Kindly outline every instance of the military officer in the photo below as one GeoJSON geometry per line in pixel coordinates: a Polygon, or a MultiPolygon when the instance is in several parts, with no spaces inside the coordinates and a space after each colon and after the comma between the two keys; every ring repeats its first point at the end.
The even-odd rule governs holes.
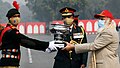
{"type": "MultiPolygon", "coordinates": [[[[60,10],[61,16],[62,14],[62,19],[65,25],[68,25],[70,30],[70,33],[65,36],[67,37],[64,37],[64,41],[70,42],[70,43],[74,44],[81,43],[79,44],[83,43],[86,43],[87,41],[86,34],[82,26],[75,25],[77,22],[78,24],[78,18],[75,17],[74,15],[74,12],[77,10],[67,7],[63,8],[60,10]],[[75,19],[73,18],[77,18],[76,19],[75,19]]],[[[87,62],[87,58],[88,54],[87,53],[77,54],[76,54],[74,50],[68,51],[58,50],[56,57],[55,55],[55,60],[53,68],[85,68],[87,62]]]]}

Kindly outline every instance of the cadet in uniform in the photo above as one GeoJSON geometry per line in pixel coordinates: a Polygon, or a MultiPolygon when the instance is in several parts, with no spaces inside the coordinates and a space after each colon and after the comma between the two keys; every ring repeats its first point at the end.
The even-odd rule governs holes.
{"type": "MultiPolygon", "coordinates": [[[[80,26],[80,27],[76,24],[78,24],[78,16],[74,16],[74,12],[77,10],[67,7],[63,8],[60,10],[60,12],[62,15],[62,19],[65,25],[68,25],[70,30],[70,33],[67,35],[66,36],[64,39],[64,41],[70,42],[70,43],[74,44],[81,43],[79,44],[83,43],[86,43],[87,41],[86,34],[83,28],[83,27],[80,26]]],[[[87,61],[88,54],[87,53],[77,54],[76,54],[74,50],[69,51],[59,50],[58,51],[56,57],[55,55],[55,60],[53,68],[85,68],[87,61]]]]}
{"type": "MultiPolygon", "coordinates": [[[[44,51],[48,48],[52,50],[56,49],[57,48],[53,46],[54,44],[55,43],[51,41],[51,42],[38,41],[38,40],[30,38],[18,32],[20,31],[17,29],[17,25],[19,24],[20,20],[20,13],[16,7],[11,9],[10,9],[7,14],[6,17],[7,17],[9,21],[5,28],[1,31],[0,40],[0,44],[1,42],[0,48],[2,52],[2,58],[0,60],[0,68],[17,68],[19,67],[20,57],[21,53],[20,55],[20,45],[25,47],[28,48],[34,49],[36,50],[40,50],[44,51]]],[[[15,6],[17,3],[15,3],[16,1],[14,3],[15,6]]],[[[18,5],[17,6],[18,8],[18,5]]]]}

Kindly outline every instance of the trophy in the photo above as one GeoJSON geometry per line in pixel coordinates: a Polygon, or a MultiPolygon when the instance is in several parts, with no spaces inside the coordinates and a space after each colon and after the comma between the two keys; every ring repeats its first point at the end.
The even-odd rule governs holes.
{"type": "Polygon", "coordinates": [[[66,34],[69,34],[69,27],[65,25],[57,24],[52,24],[51,23],[52,27],[50,30],[51,33],[55,35],[54,36],[55,44],[59,44],[63,47],[65,47],[65,45],[64,41],[63,41],[66,34]]]}

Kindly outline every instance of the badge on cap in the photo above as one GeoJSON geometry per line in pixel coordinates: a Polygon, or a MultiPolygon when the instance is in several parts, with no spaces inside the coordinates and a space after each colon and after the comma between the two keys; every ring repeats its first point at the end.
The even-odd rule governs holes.
{"type": "Polygon", "coordinates": [[[68,7],[64,7],[66,8],[62,8],[59,12],[63,15],[61,16],[67,16],[75,14],[73,13],[76,12],[76,10],[72,8],[68,7]]]}

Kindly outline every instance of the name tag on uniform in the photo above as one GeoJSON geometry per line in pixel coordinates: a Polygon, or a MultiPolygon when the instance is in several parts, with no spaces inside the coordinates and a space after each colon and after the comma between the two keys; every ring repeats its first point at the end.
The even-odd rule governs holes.
{"type": "Polygon", "coordinates": [[[73,36],[74,39],[83,38],[85,36],[81,33],[74,33],[73,36]]]}

